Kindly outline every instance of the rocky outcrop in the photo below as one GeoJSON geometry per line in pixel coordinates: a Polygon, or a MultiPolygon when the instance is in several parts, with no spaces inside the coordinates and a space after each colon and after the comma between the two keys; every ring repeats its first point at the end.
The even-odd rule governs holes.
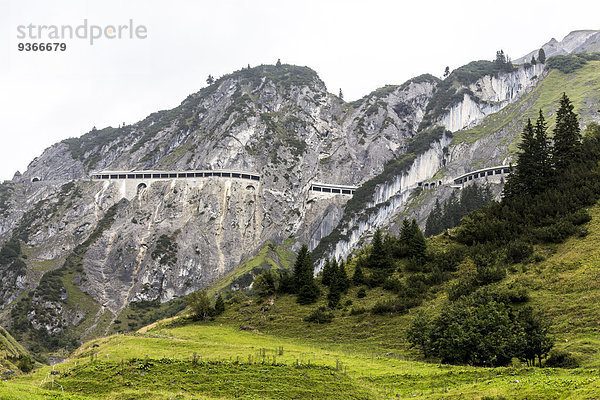
{"type": "Polygon", "coordinates": [[[500,110],[534,88],[545,73],[545,64],[540,64],[528,66],[521,66],[515,72],[486,75],[467,87],[468,91],[464,93],[462,101],[454,104],[437,122],[453,132],[475,125],[482,121],[484,117],[500,110]]]}

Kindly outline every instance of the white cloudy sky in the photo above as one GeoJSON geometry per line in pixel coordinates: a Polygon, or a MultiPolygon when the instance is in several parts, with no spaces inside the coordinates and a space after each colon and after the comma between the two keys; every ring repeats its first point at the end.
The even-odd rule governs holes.
{"type": "Polygon", "coordinates": [[[189,94],[204,86],[207,75],[220,76],[244,66],[275,62],[280,57],[282,62],[309,66],[317,71],[332,93],[342,88],[347,100],[356,99],[385,84],[397,84],[422,73],[441,75],[446,64],[454,68],[476,59],[492,59],[499,48],[515,59],[554,37],[560,39],[574,29],[600,29],[598,2],[587,0],[570,0],[566,9],[564,0],[502,0],[386,1],[320,0],[300,1],[266,0],[238,1],[146,0],[69,0],[0,0],[0,179],[10,179],[16,170],[25,170],[28,163],[50,145],[64,138],[78,136],[95,127],[137,122],[151,112],[176,106],[189,94]],[[101,41],[91,46],[82,40],[68,40],[65,53],[26,53],[17,51],[17,26],[32,23],[42,25],[81,24],[84,18],[96,25],[125,24],[130,19],[147,27],[149,36],[144,40],[101,41]]]}

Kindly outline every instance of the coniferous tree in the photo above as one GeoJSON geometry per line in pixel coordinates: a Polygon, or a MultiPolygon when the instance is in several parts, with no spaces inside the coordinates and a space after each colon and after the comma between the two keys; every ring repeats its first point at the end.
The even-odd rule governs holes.
{"type": "Polygon", "coordinates": [[[208,85],[212,85],[214,82],[215,81],[213,76],[209,74],[207,79],[206,81],[208,85]]]}
{"type": "Polygon", "coordinates": [[[215,302],[214,311],[215,311],[215,315],[221,315],[225,310],[225,304],[221,294],[219,294],[215,302]]]}
{"type": "Polygon", "coordinates": [[[361,285],[365,283],[365,279],[362,267],[363,262],[363,258],[359,258],[356,263],[356,265],[354,273],[352,280],[354,285],[357,286],[361,285]]]}
{"type": "Polygon", "coordinates": [[[531,193],[533,185],[535,181],[537,173],[537,168],[534,155],[536,145],[534,128],[530,118],[522,131],[522,140],[518,147],[520,151],[514,171],[508,178],[505,188],[505,196],[512,197],[524,193],[531,193]]]}
{"type": "Polygon", "coordinates": [[[449,76],[450,73],[449,66],[446,66],[444,72],[444,78],[448,76],[449,76]]]}
{"type": "Polygon", "coordinates": [[[545,187],[550,181],[552,177],[552,162],[551,158],[552,150],[550,142],[547,135],[547,125],[542,111],[540,108],[538,118],[535,127],[535,155],[534,153],[535,162],[538,168],[538,172],[537,174],[538,180],[535,192],[539,193],[543,191],[545,187]]]}
{"type": "Polygon", "coordinates": [[[281,65],[281,62],[279,58],[276,63],[276,67],[281,67],[282,63],[281,65]]]}
{"type": "Polygon", "coordinates": [[[506,62],[506,57],[503,51],[504,50],[499,50],[498,52],[497,50],[495,62],[498,67],[502,67],[506,62]]]}
{"type": "Polygon", "coordinates": [[[406,219],[403,219],[402,226],[400,232],[399,239],[402,244],[407,245],[410,240],[412,233],[410,220],[406,219]]]}
{"type": "Polygon", "coordinates": [[[349,281],[346,269],[345,263],[343,260],[340,264],[338,270],[337,268],[337,273],[336,282],[339,286],[341,292],[344,293],[349,289],[350,285],[350,281],[349,281]]]}
{"type": "Polygon", "coordinates": [[[434,207],[430,213],[426,221],[425,234],[427,236],[431,236],[439,233],[443,230],[442,225],[442,211],[440,203],[437,197],[434,207]]]}
{"type": "MultiPolygon", "coordinates": [[[[327,258],[324,265],[322,273],[322,277],[321,281],[323,285],[328,286],[330,285],[333,273],[332,266],[332,262],[327,258]]],[[[335,263],[335,257],[333,262],[335,263]]]]}
{"type": "Polygon", "coordinates": [[[311,255],[306,244],[303,244],[298,254],[294,267],[294,275],[293,279],[294,283],[294,288],[298,295],[297,298],[298,303],[303,304],[310,304],[316,301],[320,294],[319,290],[314,281],[314,266],[311,255]]]}
{"type": "Polygon", "coordinates": [[[408,255],[418,260],[423,260],[425,257],[426,247],[426,243],[423,234],[414,218],[411,223],[411,236],[408,249],[408,255]]]}
{"type": "Polygon", "coordinates": [[[312,260],[307,244],[303,244],[300,249],[297,256],[294,266],[293,275],[294,273],[294,283],[297,292],[304,285],[312,283],[313,279],[314,266],[312,260]]]}
{"type": "Polygon", "coordinates": [[[381,230],[377,229],[375,233],[373,238],[371,250],[369,255],[368,262],[369,267],[375,269],[385,271],[391,270],[393,267],[393,263],[388,253],[383,241],[383,236],[381,230]]]}
{"type": "Polygon", "coordinates": [[[339,286],[340,285],[335,284],[330,286],[329,291],[327,295],[328,303],[328,307],[330,308],[334,308],[338,306],[341,299],[341,292],[339,286]]]}
{"type": "Polygon", "coordinates": [[[328,295],[329,307],[332,308],[336,307],[338,305],[342,295],[347,292],[350,286],[350,282],[348,278],[344,262],[342,261],[336,269],[331,281],[328,295]]]}
{"type": "Polygon", "coordinates": [[[338,305],[341,298],[341,292],[340,285],[338,281],[339,277],[339,268],[334,258],[334,262],[331,265],[331,276],[329,286],[329,291],[327,296],[328,300],[328,304],[330,308],[334,308],[338,305]]]}
{"type": "Polygon", "coordinates": [[[581,135],[577,115],[573,112],[574,107],[572,103],[564,92],[560,102],[560,106],[556,114],[556,125],[554,129],[553,164],[557,170],[562,170],[569,166],[573,160],[577,157],[581,141],[581,135]]]}
{"type": "Polygon", "coordinates": [[[531,63],[532,65],[536,65],[537,63],[535,56],[532,56],[531,63]]]}
{"type": "Polygon", "coordinates": [[[339,93],[338,97],[342,100],[344,99],[344,96],[341,88],[339,89],[339,93]]]}
{"type": "Polygon", "coordinates": [[[544,52],[543,48],[540,48],[538,54],[538,61],[543,64],[545,63],[546,59],[545,50],[544,52]]]}

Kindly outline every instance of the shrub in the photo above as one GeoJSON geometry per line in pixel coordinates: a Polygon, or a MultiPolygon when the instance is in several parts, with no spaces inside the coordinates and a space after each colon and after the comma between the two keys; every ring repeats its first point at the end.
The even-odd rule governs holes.
{"type": "Polygon", "coordinates": [[[386,290],[390,291],[397,294],[398,293],[405,291],[406,289],[404,285],[399,279],[395,278],[387,278],[383,283],[382,287],[386,290]]]}
{"type": "Polygon", "coordinates": [[[28,356],[20,356],[18,362],[17,361],[17,366],[22,372],[27,373],[31,372],[33,369],[33,363],[30,357],[28,356]]]}
{"type": "Polygon", "coordinates": [[[570,353],[566,351],[562,350],[552,350],[549,355],[548,359],[546,360],[544,364],[546,367],[561,368],[576,368],[580,366],[579,361],[570,353]]]}
{"type": "Polygon", "coordinates": [[[511,263],[519,263],[531,256],[533,253],[533,246],[520,240],[516,240],[508,244],[506,254],[507,261],[511,263]]]}
{"type": "Polygon", "coordinates": [[[383,314],[396,312],[397,308],[397,304],[392,300],[386,300],[384,301],[379,301],[375,304],[371,310],[371,313],[379,315],[383,314]]]}
{"type": "Polygon", "coordinates": [[[350,315],[358,315],[362,314],[366,312],[366,309],[363,307],[353,307],[350,311],[350,315]]]}
{"type": "Polygon", "coordinates": [[[267,297],[273,295],[276,291],[277,287],[277,283],[278,277],[272,271],[268,271],[261,274],[257,275],[254,279],[252,287],[260,297],[267,297]]]}
{"type": "Polygon", "coordinates": [[[362,298],[366,297],[366,290],[363,288],[362,288],[358,290],[357,294],[357,298],[362,298]]]}
{"type": "Polygon", "coordinates": [[[203,291],[198,291],[191,294],[187,297],[187,304],[190,308],[192,312],[192,318],[196,320],[205,320],[212,315],[214,311],[210,304],[210,300],[205,290],[201,290],[203,291]]]}
{"type": "Polygon", "coordinates": [[[323,307],[319,307],[306,317],[304,319],[305,322],[315,323],[319,324],[332,322],[333,318],[334,318],[333,313],[329,312],[325,312],[325,310],[323,307]]]}

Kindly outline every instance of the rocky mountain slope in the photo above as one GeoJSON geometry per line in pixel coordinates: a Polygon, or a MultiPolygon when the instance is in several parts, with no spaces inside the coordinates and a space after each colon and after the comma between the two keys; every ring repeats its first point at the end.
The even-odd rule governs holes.
{"type": "MultiPolygon", "coordinates": [[[[26,171],[0,186],[1,285],[0,317],[24,344],[38,343],[39,352],[74,346],[77,341],[130,328],[122,322],[133,320],[141,309],[177,310],[175,300],[220,278],[269,243],[307,242],[317,255],[347,256],[378,227],[398,224],[404,216],[415,215],[422,222],[435,197],[448,196],[452,189],[443,185],[432,191],[418,191],[418,182],[434,180],[449,184],[454,176],[476,166],[490,166],[508,162],[520,129],[518,122],[493,123],[503,111],[533,107],[533,95],[551,75],[544,65],[508,67],[481,60],[455,70],[444,82],[428,74],[377,90],[351,104],[327,92],[325,85],[311,68],[287,65],[263,66],[239,70],[190,95],[175,109],[155,113],[133,125],[92,130],[80,138],[69,139],[52,146],[30,164],[26,171]],[[169,179],[151,182],[129,197],[118,180],[90,180],[89,175],[96,170],[237,170],[260,174],[260,181],[214,177],[198,179],[169,179]],[[319,193],[309,190],[313,182],[359,186],[354,196],[319,193]]],[[[587,108],[596,107],[599,99],[591,94],[580,105],[587,108]]]]}
{"type": "MultiPolygon", "coordinates": [[[[544,51],[547,58],[557,55],[564,55],[572,53],[585,52],[596,52],[600,50],[600,31],[596,30],[579,30],[571,32],[560,41],[553,38],[548,42],[541,46],[544,51]]],[[[538,58],[539,48],[518,59],[514,60],[514,62],[520,64],[530,62],[533,57],[538,58]]]]}

